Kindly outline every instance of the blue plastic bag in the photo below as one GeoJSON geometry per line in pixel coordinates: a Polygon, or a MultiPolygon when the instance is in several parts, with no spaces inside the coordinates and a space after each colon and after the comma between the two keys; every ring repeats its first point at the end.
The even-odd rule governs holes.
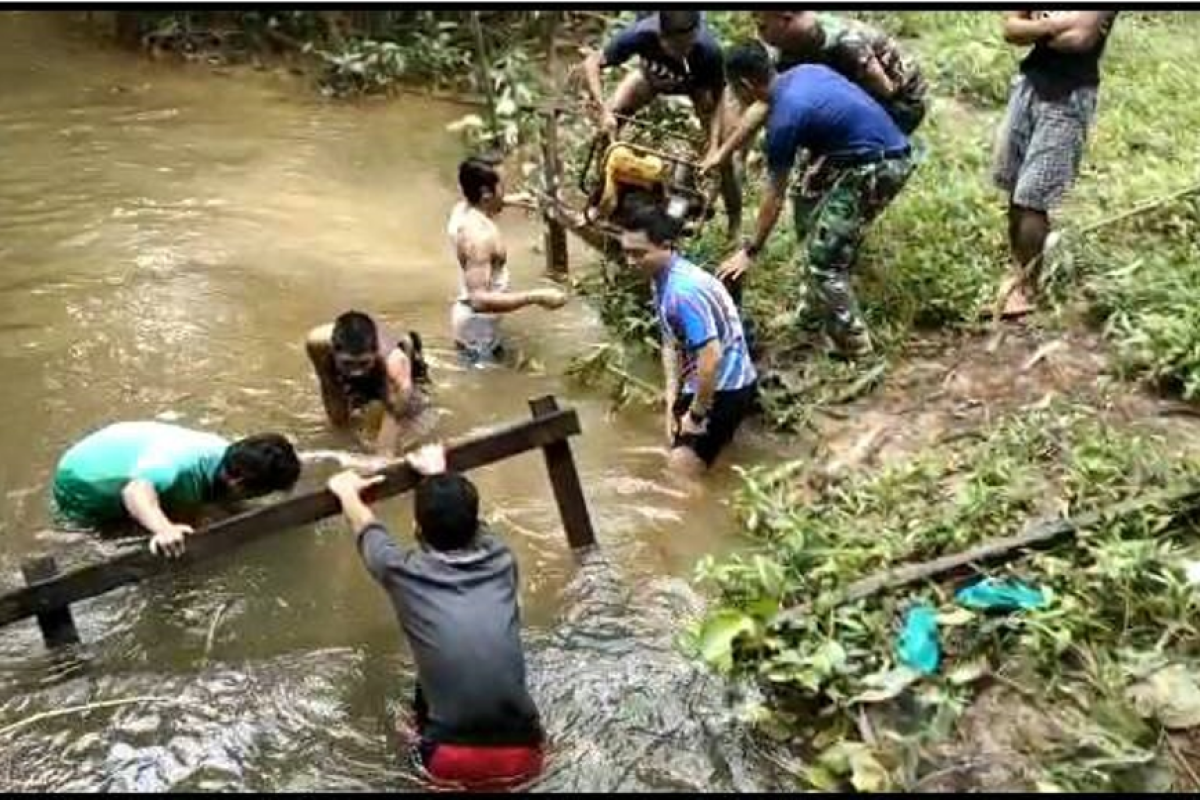
{"type": "Polygon", "coordinates": [[[987,578],[960,590],[956,594],[956,600],[962,605],[975,610],[1003,611],[1030,610],[1044,606],[1047,602],[1045,593],[1020,581],[1011,579],[1003,581],[987,578]]]}
{"type": "Polygon", "coordinates": [[[907,611],[903,627],[898,640],[896,650],[900,663],[924,675],[936,674],[940,660],[940,651],[936,611],[928,605],[915,605],[907,611]]]}

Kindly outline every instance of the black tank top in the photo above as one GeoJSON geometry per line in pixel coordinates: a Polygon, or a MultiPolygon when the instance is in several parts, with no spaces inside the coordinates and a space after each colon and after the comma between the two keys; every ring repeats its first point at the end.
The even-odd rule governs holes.
{"type": "MultiPolygon", "coordinates": [[[[381,358],[370,371],[360,376],[350,377],[338,374],[339,382],[352,408],[360,408],[374,401],[382,402],[394,414],[399,411],[390,407],[387,388],[386,366],[381,358]]],[[[419,386],[429,384],[428,368],[423,356],[423,346],[421,338],[417,332],[411,330],[407,336],[396,343],[395,347],[403,352],[410,362],[413,383],[419,386]]]]}
{"type": "Polygon", "coordinates": [[[1090,51],[1079,53],[1072,53],[1057,51],[1040,42],[1036,44],[1020,65],[1021,72],[1027,76],[1038,96],[1046,100],[1058,100],[1080,87],[1097,86],[1100,80],[1099,64],[1117,12],[1106,12],[1099,39],[1090,51]]]}

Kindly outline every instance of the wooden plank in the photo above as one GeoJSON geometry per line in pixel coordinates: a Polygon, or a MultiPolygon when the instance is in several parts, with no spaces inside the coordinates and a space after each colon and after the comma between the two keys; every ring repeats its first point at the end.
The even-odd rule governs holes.
{"type": "MultiPolygon", "coordinates": [[[[1078,517],[1038,522],[1016,535],[994,539],[965,551],[914,564],[905,564],[859,580],[821,604],[825,608],[856,602],[880,593],[927,580],[975,570],[980,567],[1012,561],[1034,550],[1043,550],[1075,539],[1080,532],[1108,520],[1117,519],[1132,513],[1158,507],[1168,509],[1176,519],[1200,510],[1200,490],[1191,489],[1183,492],[1134,498],[1110,507],[1083,514],[1078,517]]],[[[810,602],[781,611],[775,621],[784,622],[811,613],[814,609],[810,602]]]]}
{"type": "MultiPolygon", "coordinates": [[[[45,644],[51,649],[67,645],[78,644],[80,640],[70,608],[65,606],[37,615],[37,622],[45,644]]],[[[51,556],[41,556],[25,561],[22,565],[21,570],[27,584],[33,584],[54,578],[59,572],[55,559],[51,556]]]]}
{"type": "MultiPolygon", "coordinates": [[[[569,443],[563,439],[546,445],[542,448],[557,504],[569,545],[576,550],[596,547],[596,540],[585,498],[569,443]]],[[[559,412],[557,402],[552,395],[529,401],[529,405],[536,419],[545,418],[559,412]]]]}
{"type": "MultiPolygon", "coordinates": [[[[174,571],[282,530],[322,519],[340,513],[336,497],[322,489],[218,521],[189,537],[187,552],[179,559],[167,559],[151,554],[145,546],[105,561],[73,569],[50,580],[39,582],[0,596],[0,627],[30,616],[61,609],[70,604],[149,577],[174,571]]],[[[447,449],[447,466],[453,470],[464,472],[532,450],[559,443],[582,431],[575,410],[563,409],[537,418],[508,425],[480,437],[451,444],[447,449]]],[[[404,462],[380,470],[386,480],[365,494],[366,499],[373,502],[408,491],[419,481],[419,476],[404,462]]]]}

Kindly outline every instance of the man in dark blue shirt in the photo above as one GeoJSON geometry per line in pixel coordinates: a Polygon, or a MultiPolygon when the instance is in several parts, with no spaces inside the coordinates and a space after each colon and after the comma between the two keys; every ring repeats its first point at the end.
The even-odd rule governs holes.
{"type": "Polygon", "coordinates": [[[782,209],[784,194],[799,149],[810,150],[815,162],[793,194],[797,237],[806,242],[814,295],[837,353],[850,358],[871,353],[870,339],[850,285],[850,271],[867,225],[885,208],[905,184],[913,168],[908,140],[887,112],[861,88],[825,65],[800,65],[777,77],[765,48],[755,41],[736,48],[727,59],[727,73],[733,89],[744,102],[763,101],[769,107],[765,148],[769,179],[759,212],[756,233],[717,272],[724,280],[738,280],[766,243],[782,209]],[[820,198],[814,204],[806,198],[820,198]]]}
{"type": "MultiPolygon", "coordinates": [[[[699,11],[665,10],[647,14],[617,33],[602,50],[591,53],[583,62],[583,71],[588,92],[592,100],[601,107],[601,124],[606,134],[614,136],[620,127],[620,118],[632,116],[660,95],[685,95],[689,97],[706,136],[708,152],[715,152],[723,139],[732,131],[733,111],[725,95],[724,61],[721,48],[707,28],[699,11]],[[639,57],[640,69],[629,74],[618,86],[611,98],[605,101],[600,71],[627,63],[634,56],[639,57]]],[[[732,237],[741,229],[741,193],[735,165],[728,161],[721,168],[721,189],[732,237]]]]}

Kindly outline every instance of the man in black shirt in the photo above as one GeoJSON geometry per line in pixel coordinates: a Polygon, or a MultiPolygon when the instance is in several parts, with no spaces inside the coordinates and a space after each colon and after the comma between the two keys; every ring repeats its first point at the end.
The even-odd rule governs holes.
{"type": "Polygon", "coordinates": [[[1014,83],[997,145],[994,172],[996,183],[1009,194],[1009,239],[1014,268],[997,298],[997,310],[1005,316],[1020,316],[1033,309],[1028,295],[1034,289],[1050,230],[1049,212],[1057,206],[1075,178],[1095,112],[1099,79],[1099,62],[1117,12],[1107,11],[1008,12],[1004,25],[1005,41],[1018,46],[1034,45],[1020,66],[1020,75],[1014,83]]]}
{"type": "MultiPolygon", "coordinates": [[[[620,117],[631,117],[659,96],[683,95],[689,97],[706,137],[706,152],[716,152],[722,140],[732,131],[733,111],[725,92],[724,60],[720,46],[706,26],[701,11],[675,9],[645,13],[631,25],[618,31],[601,50],[591,53],[582,64],[585,87],[593,102],[601,107],[601,127],[610,136],[615,136],[621,124],[620,117]],[[609,99],[605,100],[601,78],[602,70],[624,64],[635,56],[639,59],[639,69],[628,74],[609,99]]],[[[735,165],[728,160],[720,166],[721,189],[731,238],[740,232],[742,208],[741,190],[735,165]]]]}
{"type": "Polygon", "coordinates": [[[517,597],[518,577],[515,556],[478,518],[478,495],[471,481],[446,469],[444,448],[432,444],[407,457],[410,465],[423,477],[415,492],[417,547],[400,547],[361,499],[361,492],[381,481],[383,476],[365,477],[348,470],[331,478],[328,489],[336,495],[357,539],[359,552],[368,571],[387,591],[416,663],[417,686],[414,704],[420,761],[434,781],[456,787],[500,789],[525,782],[541,772],[543,735],[538,712],[527,690],[517,597]]]}

